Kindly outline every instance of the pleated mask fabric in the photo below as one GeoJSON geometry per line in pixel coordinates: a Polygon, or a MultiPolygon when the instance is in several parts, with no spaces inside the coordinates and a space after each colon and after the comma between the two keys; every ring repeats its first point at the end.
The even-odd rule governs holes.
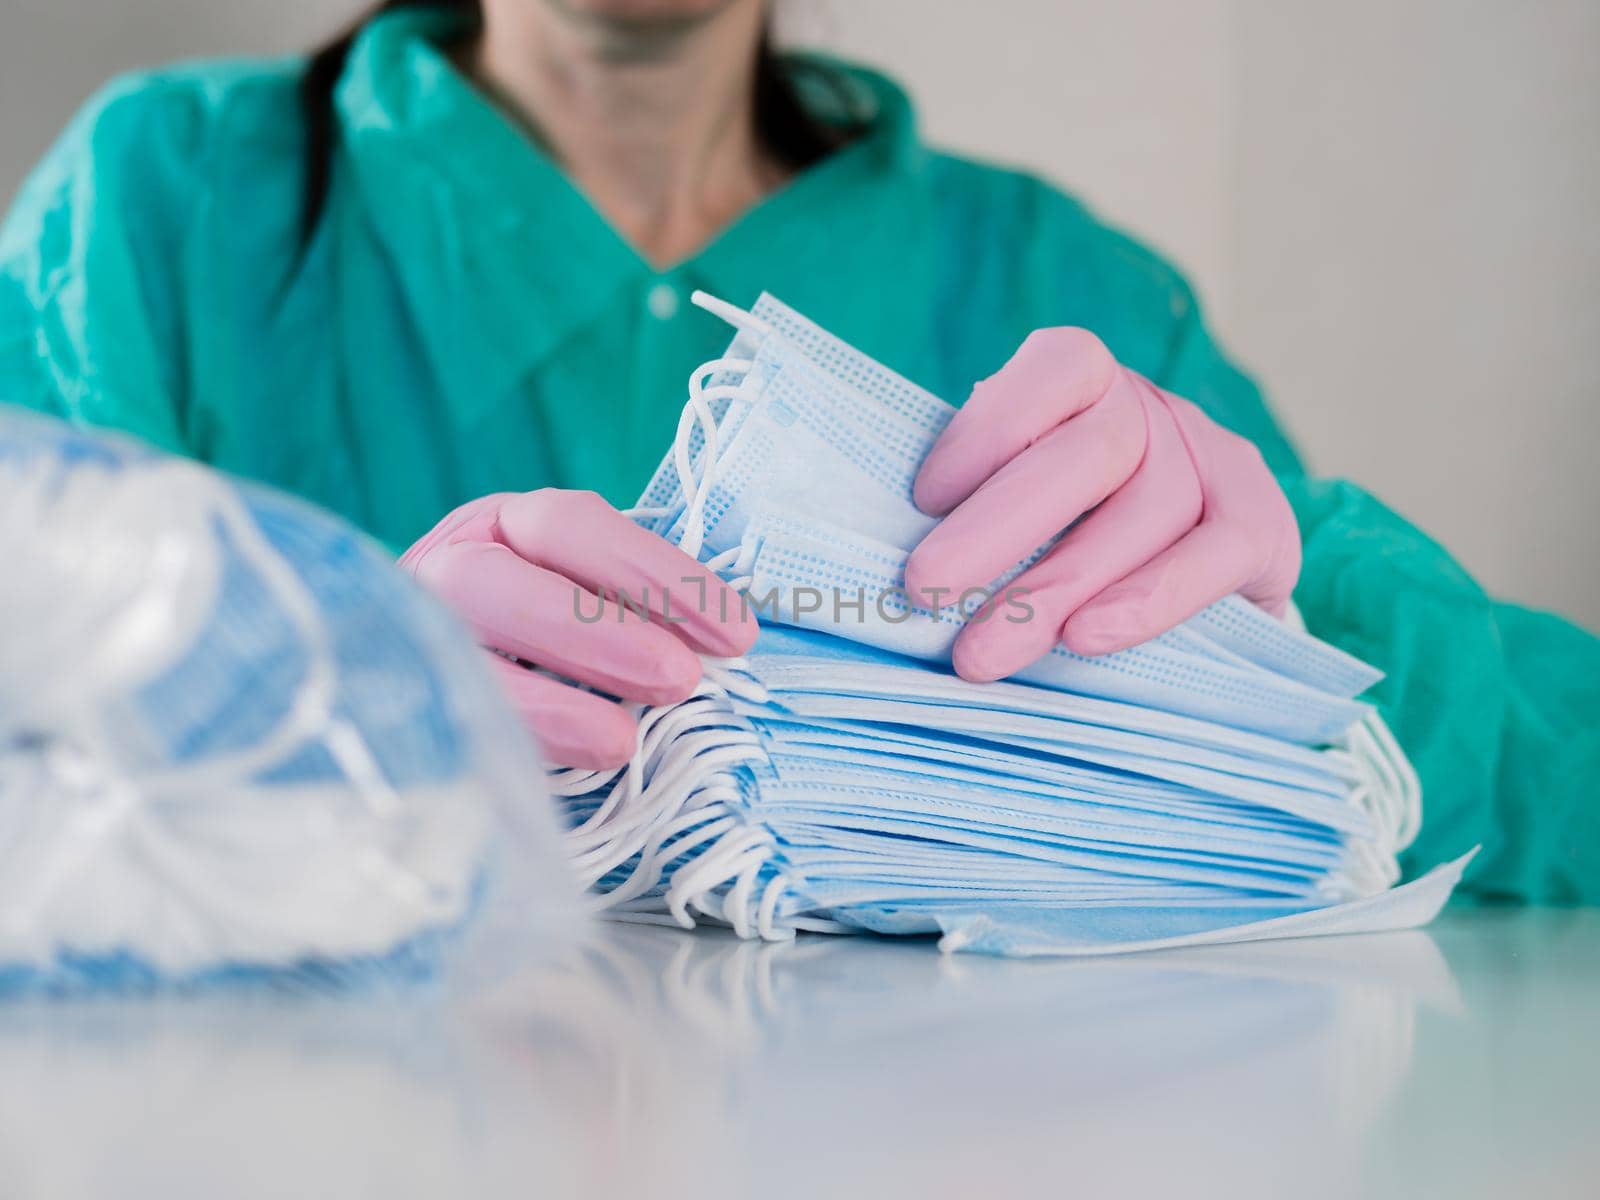
{"type": "Polygon", "coordinates": [[[763,625],[755,649],[742,660],[709,662],[700,692],[680,705],[642,711],[638,753],[619,773],[557,772],[552,778],[568,809],[571,860],[611,913],[631,920],[724,923],[745,937],[786,938],[798,930],[941,933],[944,948],[1011,954],[1079,953],[1274,935],[1269,931],[1345,932],[1425,919],[1449,896],[1460,862],[1399,890],[1396,856],[1420,826],[1421,796],[1415,773],[1375,712],[1358,698],[1381,673],[1233,596],[1150,643],[1096,659],[1058,649],[1008,682],[973,685],[950,671],[950,644],[987,598],[1000,593],[1048,544],[983,590],[936,611],[914,606],[902,587],[905,558],[934,524],[910,500],[916,471],[954,409],[764,294],[749,313],[700,294],[695,300],[736,327],[728,352],[695,372],[677,437],[633,517],[683,547],[740,589],[763,625]]]}

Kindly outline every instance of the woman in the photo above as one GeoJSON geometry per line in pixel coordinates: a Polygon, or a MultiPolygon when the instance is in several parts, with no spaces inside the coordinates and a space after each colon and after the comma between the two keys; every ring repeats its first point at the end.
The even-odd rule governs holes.
{"type": "MultiPolygon", "coordinates": [[[[1081,653],[1103,653],[1149,638],[1232,590],[1280,612],[1292,590],[1313,631],[1389,671],[1375,697],[1424,777],[1429,811],[1413,868],[1484,842],[1471,882],[1479,894],[1530,900],[1600,900],[1600,824],[1586,794],[1600,764],[1600,644],[1560,619],[1491,601],[1436,544],[1351,485],[1309,480],[1258,392],[1210,340],[1189,287],[1170,266],[1037,180],[934,152],[919,141],[907,99],[884,77],[855,67],[774,55],[763,0],[461,0],[387,5],[307,62],[199,64],[118,81],[93,100],[27,182],[0,237],[0,395],[138,435],[230,470],[288,487],[367,526],[476,627],[485,643],[627,699],[667,703],[695,686],[699,653],[740,653],[754,633],[709,603],[682,625],[577,621],[572,589],[654,591],[703,569],[621,517],[672,437],[684,378],[726,335],[685,310],[694,286],[747,304],[763,287],[941,395],[970,399],[917,480],[917,503],[946,519],[914,555],[907,584],[920,589],[977,584],[1086,512],[1091,513],[1026,580],[1039,620],[973,625],[956,648],[956,668],[973,679],[1004,677],[1060,640],[1081,653]]],[[[513,696],[555,761],[599,767],[627,757],[634,729],[621,707],[495,658],[513,696]]]]}

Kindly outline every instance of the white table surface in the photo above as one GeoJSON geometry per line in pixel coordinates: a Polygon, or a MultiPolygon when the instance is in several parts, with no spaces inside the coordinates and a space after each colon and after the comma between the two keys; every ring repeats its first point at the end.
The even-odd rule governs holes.
{"type": "Polygon", "coordinates": [[[0,1197],[515,1197],[1160,1196],[1600,1196],[1600,910],[1449,912],[1427,932],[1261,944],[1094,960],[1017,962],[938,954],[929,943],[814,937],[777,947],[739,942],[724,934],[607,926],[602,940],[465,1003],[230,997],[174,1002],[0,1005],[0,1197]]]}

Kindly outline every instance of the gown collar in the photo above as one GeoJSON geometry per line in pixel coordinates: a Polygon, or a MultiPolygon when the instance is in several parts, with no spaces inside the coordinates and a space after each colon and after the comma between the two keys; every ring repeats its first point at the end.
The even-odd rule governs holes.
{"type": "Polygon", "coordinates": [[[401,280],[429,359],[458,410],[479,411],[498,401],[561,344],[597,320],[624,287],[642,290],[666,276],[748,306],[764,288],[804,311],[839,311],[859,295],[863,320],[875,302],[873,283],[903,282],[910,195],[926,154],[917,139],[914,116],[904,92],[879,74],[844,64],[827,64],[868,115],[865,131],[845,147],[802,172],[730,224],[700,251],[661,273],[616,232],[543,149],[457,71],[439,45],[462,30],[458,17],[414,8],[376,18],[358,35],[335,93],[342,157],[354,178],[359,208],[401,280]]]}

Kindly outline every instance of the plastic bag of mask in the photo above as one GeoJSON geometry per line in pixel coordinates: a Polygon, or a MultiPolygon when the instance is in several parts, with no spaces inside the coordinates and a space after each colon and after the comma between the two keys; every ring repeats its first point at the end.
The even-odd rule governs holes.
{"type": "Polygon", "coordinates": [[[515,949],[565,936],[575,925],[577,892],[564,865],[536,754],[480,666],[471,639],[359,534],[314,507],[119,438],[86,433],[46,417],[0,408],[0,555],[8,582],[0,591],[0,994],[290,978],[344,984],[470,976],[479,964],[515,959],[515,949]]]}

